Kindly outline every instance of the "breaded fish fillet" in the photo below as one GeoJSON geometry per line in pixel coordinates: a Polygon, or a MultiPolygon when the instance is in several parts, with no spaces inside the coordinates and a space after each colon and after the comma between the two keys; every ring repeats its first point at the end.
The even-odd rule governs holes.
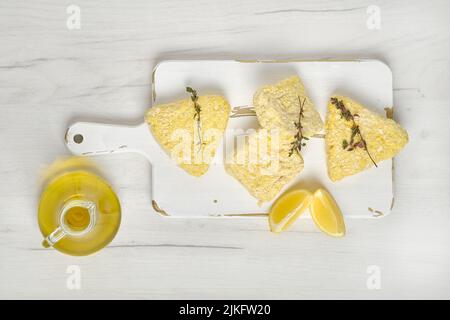
{"type": "Polygon", "coordinates": [[[292,136],[289,134],[276,129],[272,130],[261,129],[248,136],[240,148],[234,151],[232,162],[226,163],[225,168],[227,172],[238,180],[248,191],[252,196],[258,199],[260,203],[272,200],[281,190],[284,186],[288,183],[303,169],[304,165],[301,155],[297,153],[289,154],[291,148],[292,136]]]}
{"type": "Polygon", "coordinates": [[[325,136],[327,160],[328,174],[332,181],[337,181],[345,177],[356,174],[371,167],[376,163],[392,158],[408,143],[408,134],[399,124],[392,120],[388,119],[368,110],[367,108],[347,97],[341,96],[333,96],[328,105],[328,111],[326,119],[325,128],[326,136],[325,136]],[[362,137],[364,141],[360,142],[362,137]]]}
{"type": "Polygon", "coordinates": [[[206,173],[210,163],[221,140],[226,127],[231,109],[226,99],[222,96],[208,95],[208,96],[198,96],[198,104],[201,108],[200,115],[200,122],[194,117],[196,113],[192,99],[186,99],[171,103],[153,106],[146,114],[146,120],[154,137],[162,147],[185,171],[194,176],[200,176],[206,173]]]}
{"type": "Polygon", "coordinates": [[[293,135],[296,133],[297,129],[295,125],[299,117],[300,107],[304,101],[303,111],[302,130],[304,136],[309,137],[322,131],[323,127],[323,122],[320,116],[307,94],[303,84],[298,76],[293,76],[272,85],[267,85],[258,90],[254,95],[253,103],[258,120],[262,127],[268,129],[277,128],[285,130],[293,135]]]}

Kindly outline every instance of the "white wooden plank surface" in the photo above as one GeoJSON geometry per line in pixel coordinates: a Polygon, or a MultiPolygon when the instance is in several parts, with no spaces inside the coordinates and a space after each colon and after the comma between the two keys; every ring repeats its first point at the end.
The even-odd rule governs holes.
{"type": "Polygon", "coordinates": [[[447,0],[424,1],[209,1],[73,1],[81,10],[81,30],[70,30],[66,27],[67,3],[54,0],[14,1],[0,0],[0,298],[382,298],[450,298],[450,242],[449,163],[450,33],[450,4],[447,0]],[[75,120],[137,123],[150,103],[152,67],[162,59],[194,59],[211,57],[224,59],[353,58],[377,58],[389,63],[394,75],[394,102],[398,107],[396,117],[409,131],[411,142],[396,159],[396,204],[390,216],[379,221],[348,221],[348,235],[342,240],[331,239],[319,233],[309,220],[302,220],[288,233],[277,236],[270,234],[264,221],[234,220],[164,220],[149,212],[148,163],[137,155],[125,154],[97,159],[118,191],[123,207],[123,222],[118,235],[109,247],[92,257],[72,258],[41,248],[36,216],[39,170],[57,157],[68,153],[63,144],[64,129],[75,120]],[[68,265],[78,265],[81,269],[81,290],[71,290],[66,286],[68,265]],[[381,290],[369,290],[366,284],[369,265],[379,266],[381,273],[381,290]],[[381,10],[381,29],[368,29],[366,8],[376,4],[381,10]]]}

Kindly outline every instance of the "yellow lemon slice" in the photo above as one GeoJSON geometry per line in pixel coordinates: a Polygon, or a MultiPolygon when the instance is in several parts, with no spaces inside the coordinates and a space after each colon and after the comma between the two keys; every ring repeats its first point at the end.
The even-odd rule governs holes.
{"type": "Polygon", "coordinates": [[[334,199],[326,190],[322,189],[317,189],[314,194],[313,199],[310,205],[310,212],[313,220],[320,230],[327,234],[331,236],[338,237],[343,237],[345,234],[345,226],[343,217],[341,212],[334,199]]]}
{"type": "Polygon", "coordinates": [[[272,207],[269,216],[269,223],[271,231],[277,233],[285,231],[292,223],[296,221],[299,216],[308,208],[313,198],[312,194],[306,190],[301,189],[289,192],[278,198],[272,207]]]}

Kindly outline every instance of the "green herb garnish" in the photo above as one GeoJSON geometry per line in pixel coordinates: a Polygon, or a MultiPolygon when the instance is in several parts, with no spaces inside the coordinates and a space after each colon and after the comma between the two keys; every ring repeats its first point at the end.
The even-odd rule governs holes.
{"type": "Polygon", "coordinates": [[[345,106],[342,100],[338,100],[338,99],[332,96],[331,102],[340,112],[341,117],[347,121],[351,121],[352,123],[350,140],[348,142],[345,138],[342,142],[342,147],[344,150],[351,151],[355,150],[357,148],[361,148],[365,150],[373,164],[377,167],[376,163],[369,152],[367,146],[367,144],[362,135],[360,129],[355,120],[360,115],[356,114],[352,114],[345,106]]]}
{"type": "Polygon", "coordinates": [[[198,103],[198,98],[197,91],[190,87],[186,87],[186,92],[187,92],[191,94],[191,99],[194,104],[195,113],[194,114],[193,118],[196,119],[197,123],[197,128],[198,132],[199,142],[200,146],[202,144],[201,129],[201,117],[200,112],[201,114],[201,108],[199,104],[198,103]]]}
{"type": "Polygon", "coordinates": [[[301,123],[301,120],[304,116],[303,111],[304,113],[304,105],[306,101],[305,97],[302,103],[299,96],[298,98],[300,109],[299,113],[298,122],[295,122],[294,124],[297,130],[297,132],[294,137],[294,141],[291,144],[291,148],[289,152],[289,157],[291,157],[295,150],[299,155],[303,146],[307,146],[304,140],[308,140],[310,139],[304,136],[302,131],[303,127],[301,123]]]}

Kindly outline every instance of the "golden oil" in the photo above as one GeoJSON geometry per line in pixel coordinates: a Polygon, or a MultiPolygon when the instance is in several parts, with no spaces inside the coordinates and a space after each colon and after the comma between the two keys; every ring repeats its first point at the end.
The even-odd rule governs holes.
{"type": "Polygon", "coordinates": [[[57,162],[48,168],[43,181],[44,185],[38,211],[38,220],[41,231],[45,239],[42,243],[44,247],[52,247],[66,254],[79,256],[93,253],[103,248],[113,239],[119,228],[121,217],[121,210],[119,200],[109,184],[100,176],[95,166],[84,158],[70,158],[57,162]]]}
{"type": "Polygon", "coordinates": [[[77,206],[70,208],[67,212],[64,217],[64,223],[72,230],[80,232],[86,229],[88,226],[91,220],[89,212],[87,208],[78,206],[77,206]]]}

